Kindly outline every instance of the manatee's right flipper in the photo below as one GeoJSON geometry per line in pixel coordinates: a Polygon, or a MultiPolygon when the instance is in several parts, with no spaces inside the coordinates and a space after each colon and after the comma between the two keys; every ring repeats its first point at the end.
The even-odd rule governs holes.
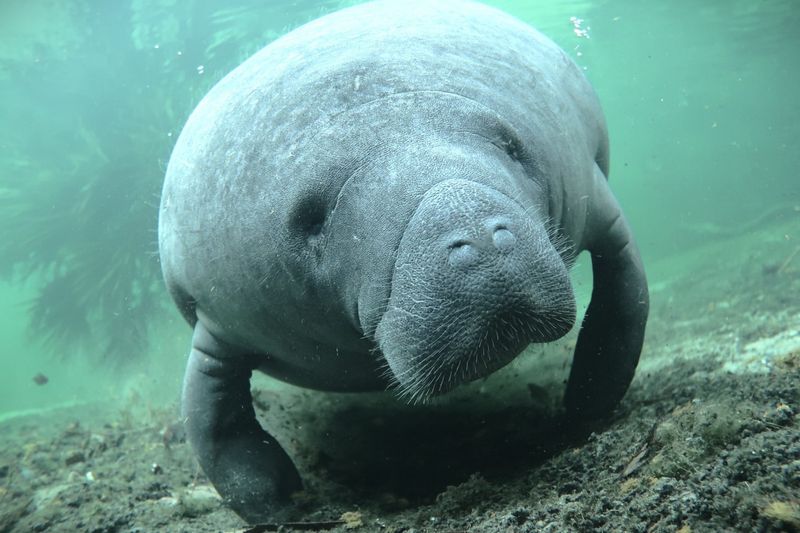
{"type": "Polygon", "coordinates": [[[277,512],[286,508],[291,494],[302,489],[300,477],[290,458],[277,442],[261,428],[255,416],[249,384],[252,368],[249,364],[249,358],[214,338],[198,319],[195,326],[191,352],[184,380],[182,410],[188,438],[203,470],[226,502],[235,512],[250,523],[273,520],[277,512]]]}
{"type": "Polygon", "coordinates": [[[565,396],[565,405],[569,413],[581,417],[600,417],[610,414],[624,395],[634,375],[642,347],[649,306],[648,287],[640,255],[628,225],[600,170],[595,169],[595,193],[592,197],[587,221],[588,239],[586,245],[591,254],[593,270],[593,293],[579,334],[565,396]]]}

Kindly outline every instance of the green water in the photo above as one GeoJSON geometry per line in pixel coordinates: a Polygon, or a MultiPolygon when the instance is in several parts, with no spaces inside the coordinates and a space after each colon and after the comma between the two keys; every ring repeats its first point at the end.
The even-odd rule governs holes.
{"type": "MultiPolygon", "coordinates": [[[[352,2],[320,1],[224,2],[160,0],[81,1],[3,0],[0,8],[0,290],[0,415],[74,402],[128,400],[139,391],[153,401],[175,401],[190,333],[167,299],[159,278],[155,229],[160,185],[172,145],[189,112],[212,84],[254,51],[295,26],[352,2]],[[37,386],[32,378],[41,371],[50,381],[37,386]]],[[[646,262],[661,262],[724,237],[728,232],[791,216],[800,200],[798,137],[800,133],[800,107],[797,103],[800,11],[793,0],[756,2],[739,0],[705,2],[620,0],[547,2],[507,1],[489,2],[536,26],[564,47],[585,70],[603,101],[611,133],[612,184],[638,237],[646,262]],[[582,18],[577,35],[571,17],[582,18]]]]}

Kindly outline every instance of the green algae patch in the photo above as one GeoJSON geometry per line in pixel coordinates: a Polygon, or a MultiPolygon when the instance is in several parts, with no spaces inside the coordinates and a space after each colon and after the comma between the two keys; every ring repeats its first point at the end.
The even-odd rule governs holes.
{"type": "Polygon", "coordinates": [[[747,422],[753,418],[753,407],[747,404],[727,405],[720,403],[707,403],[695,400],[674,409],[670,415],[656,427],[653,438],[654,448],[658,450],[648,466],[648,475],[659,477],[686,478],[696,471],[699,464],[703,463],[727,447],[738,443],[747,422]]]}

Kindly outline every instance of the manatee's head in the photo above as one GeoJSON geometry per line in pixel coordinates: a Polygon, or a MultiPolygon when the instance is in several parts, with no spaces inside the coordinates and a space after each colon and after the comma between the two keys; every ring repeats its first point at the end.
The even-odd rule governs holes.
{"type": "Polygon", "coordinates": [[[485,376],[507,364],[530,343],[552,341],[567,333],[575,322],[576,308],[568,273],[558,242],[548,231],[546,223],[536,212],[489,185],[464,179],[447,179],[436,184],[424,194],[404,231],[397,250],[387,304],[375,330],[374,337],[386,361],[391,379],[396,382],[402,394],[415,402],[449,390],[462,383],[485,376]]]}

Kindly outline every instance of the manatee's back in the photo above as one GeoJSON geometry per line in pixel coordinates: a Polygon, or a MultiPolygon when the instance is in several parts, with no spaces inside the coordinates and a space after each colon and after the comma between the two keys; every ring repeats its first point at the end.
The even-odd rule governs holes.
{"type": "MultiPolygon", "coordinates": [[[[315,166],[320,147],[315,144],[315,134],[346,110],[396,94],[421,91],[455,93],[484,105],[512,124],[520,138],[542,157],[536,166],[544,173],[556,165],[567,176],[569,161],[545,159],[545,154],[559,154],[546,143],[563,142],[589,158],[607,159],[604,121],[594,94],[578,68],[556,45],[530,27],[505,14],[481,4],[461,1],[411,2],[400,0],[359,5],[313,21],[270,44],[219,82],[194,110],[177,142],[168,167],[161,204],[159,232],[162,266],[169,289],[189,321],[195,321],[195,306],[226,330],[248,331],[293,326],[294,316],[281,323],[285,308],[276,311],[274,302],[295,302],[308,292],[306,264],[289,229],[289,217],[300,196],[323,172],[315,166]]],[[[379,139],[381,132],[365,132],[365,139],[379,139]]]]}

